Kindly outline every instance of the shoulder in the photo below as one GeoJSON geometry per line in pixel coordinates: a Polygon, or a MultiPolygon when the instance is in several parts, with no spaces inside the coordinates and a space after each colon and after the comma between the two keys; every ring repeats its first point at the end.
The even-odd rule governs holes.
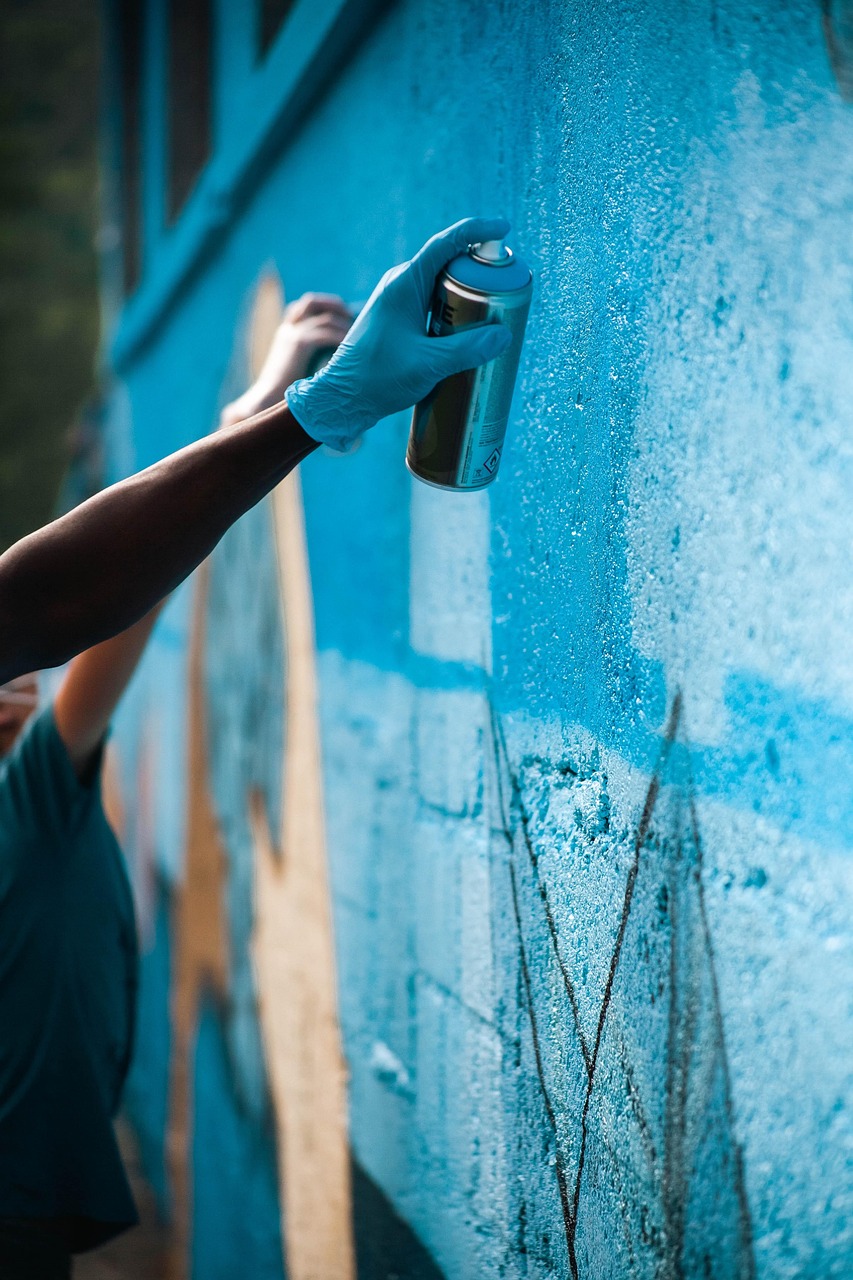
{"type": "Polygon", "coordinates": [[[67,750],[57,730],[52,705],[48,705],[33,716],[0,768],[0,808],[5,834],[36,834],[63,835],[72,831],[80,815],[98,796],[98,786],[85,785],[78,779],[67,750]]]}

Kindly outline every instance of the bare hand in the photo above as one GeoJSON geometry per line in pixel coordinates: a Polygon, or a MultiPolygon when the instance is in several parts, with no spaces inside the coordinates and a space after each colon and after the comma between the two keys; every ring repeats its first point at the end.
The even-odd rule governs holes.
{"type": "Polygon", "coordinates": [[[324,349],[336,349],[346,335],[352,323],[352,314],[342,299],[334,295],[321,293],[307,293],[286,307],[263,366],[256,380],[246,392],[222,411],[221,426],[229,425],[258,413],[281,400],[286,388],[307,373],[313,357],[324,349]]]}

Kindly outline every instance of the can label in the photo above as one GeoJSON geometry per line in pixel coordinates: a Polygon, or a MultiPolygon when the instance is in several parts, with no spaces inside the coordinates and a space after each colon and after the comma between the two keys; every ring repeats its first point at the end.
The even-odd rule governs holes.
{"type": "Polygon", "coordinates": [[[497,472],[505,437],[507,421],[505,415],[488,417],[490,408],[494,407],[496,398],[493,392],[496,360],[476,370],[475,389],[471,412],[473,422],[481,424],[468,435],[466,455],[463,460],[459,480],[464,486],[478,486],[488,484],[497,472]]]}
{"type": "Polygon", "coordinates": [[[495,478],[501,459],[508,417],[523,340],[531,291],[530,287],[506,293],[480,293],[444,275],[437,282],[429,330],[435,338],[498,320],[511,330],[513,341],[503,355],[476,369],[450,376],[415,408],[407,456],[407,465],[417,477],[441,488],[472,489],[485,487],[495,478]]]}
{"type": "MultiPolygon", "coordinates": [[[[500,415],[488,418],[495,368],[495,360],[471,372],[470,408],[469,413],[472,423],[480,424],[475,431],[469,431],[463,445],[463,454],[460,460],[458,481],[464,487],[478,487],[489,483],[497,471],[505,437],[506,420],[500,415]]],[[[431,335],[440,337],[457,330],[458,325],[453,323],[455,316],[451,301],[445,298],[440,309],[436,309],[430,328],[431,335]]]]}

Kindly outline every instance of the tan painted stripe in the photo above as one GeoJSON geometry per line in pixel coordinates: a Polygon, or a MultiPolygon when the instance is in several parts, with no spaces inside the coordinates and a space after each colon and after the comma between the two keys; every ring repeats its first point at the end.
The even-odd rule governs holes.
{"type": "Polygon", "coordinates": [[[277,488],[272,500],[286,646],[286,722],[282,829],[276,854],[261,796],[250,797],[250,812],[256,844],[256,916],[253,950],[269,1076],[278,1123],[278,1151],[288,1280],[352,1280],[355,1274],[347,1116],[347,1081],[338,1024],[333,931],[327,867],[312,598],[299,475],[294,472],[277,488]]]}
{"type": "Polygon", "coordinates": [[[187,824],[184,875],[173,904],[173,940],[174,954],[171,997],[172,1041],[169,1101],[166,1137],[166,1157],[172,1201],[172,1233],[167,1280],[184,1280],[188,1273],[192,1222],[191,1183],[192,1113],[191,1051],[197,1028],[199,1001],[205,988],[223,1000],[228,986],[228,937],[224,912],[227,860],[210,793],[204,679],[205,620],[209,571],[206,562],[196,575],[189,663],[187,802],[187,824]]]}

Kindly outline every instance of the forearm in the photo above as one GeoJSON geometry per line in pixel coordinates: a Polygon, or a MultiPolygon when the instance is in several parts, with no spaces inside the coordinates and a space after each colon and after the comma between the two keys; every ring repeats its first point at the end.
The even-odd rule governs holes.
{"type": "Polygon", "coordinates": [[[65,745],[73,765],[81,777],[86,773],[94,753],[101,743],[117,706],[138,664],[165,601],[160,602],[131,627],[77,655],[70,664],[55,696],[53,705],[56,728],[65,745]]]}
{"type": "MultiPolygon", "coordinates": [[[[344,449],[379,420],[417,403],[447,377],[497,358],[510,346],[511,332],[499,322],[430,338],[425,328],[434,282],[441,269],[471,245],[504,236],[509,226],[503,219],[467,218],[431,238],[411,260],[385,274],[343,342],[339,341],[350,320],[340,300],[321,301],[308,347],[335,346],[335,355],[316,377],[285,384],[289,407],[281,402],[245,422],[224,429],[90,500],[62,519],[17,544],[0,559],[0,682],[37,667],[55,665],[132,625],[206,556],[230,524],[263,496],[319,442],[344,449]]],[[[282,388],[280,351],[266,368],[282,388]]],[[[278,340],[285,349],[290,340],[280,327],[278,340]]]]}
{"type": "Polygon", "coordinates": [[[132,625],[189,574],[213,548],[231,523],[266,495],[315,445],[281,403],[256,417],[209,436],[94,497],[65,516],[19,542],[0,558],[0,681],[37,667],[53,666],[132,625]]]}

